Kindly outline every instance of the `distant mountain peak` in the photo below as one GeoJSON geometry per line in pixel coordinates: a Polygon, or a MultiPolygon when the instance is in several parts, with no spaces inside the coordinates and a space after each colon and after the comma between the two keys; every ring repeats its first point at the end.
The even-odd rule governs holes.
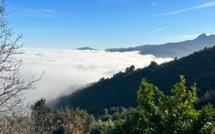
{"type": "Polygon", "coordinates": [[[204,32],[203,34],[199,35],[196,39],[193,40],[202,41],[207,41],[205,40],[209,41],[210,40],[215,41],[215,35],[212,34],[207,36],[204,32]]]}
{"type": "Polygon", "coordinates": [[[96,50],[96,49],[89,47],[80,47],[82,48],[77,48],[77,50],[96,50]]]}
{"type": "Polygon", "coordinates": [[[201,39],[199,40],[203,39],[206,39],[208,36],[204,33],[200,35],[195,39],[201,39]]]}
{"type": "Polygon", "coordinates": [[[207,37],[215,37],[215,35],[213,34],[210,35],[210,36],[207,37]]]}

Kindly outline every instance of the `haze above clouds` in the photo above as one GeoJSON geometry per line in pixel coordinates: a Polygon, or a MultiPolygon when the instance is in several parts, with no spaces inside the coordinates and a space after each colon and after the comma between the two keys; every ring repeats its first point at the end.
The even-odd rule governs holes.
{"type": "Polygon", "coordinates": [[[36,89],[28,92],[27,95],[27,99],[31,102],[36,101],[41,98],[46,98],[47,100],[51,100],[67,92],[71,92],[77,89],[77,88],[96,81],[103,77],[107,78],[120,71],[124,71],[126,67],[129,67],[134,64],[136,68],[142,68],[148,65],[151,61],[155,61],[159,64],[173,59],[169,58],[157,58],[152,55],[141,55],[136,52],[125,52],[123,53],[117,52],[94,51],[86,50],[57,49],[56,49],[23,48],[20,50],[25,53],[20,57],[24,60],[22,74],[24,79],[30,79],[33,75],[40,76],[44,70],[45,74],[42,79],[36,85],[36,89]]]}

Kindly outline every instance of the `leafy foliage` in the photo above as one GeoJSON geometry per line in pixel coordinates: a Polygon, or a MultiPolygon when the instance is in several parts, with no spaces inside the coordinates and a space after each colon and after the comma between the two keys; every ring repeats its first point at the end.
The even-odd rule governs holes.
{"type": "Polygon", "coordinates": [[[133,133],[137,134],[148,133],[179,133],[184,134],[213,133],[215,130],[215,126],[214,119],[215,109],[209,104],[205,106],[200,110],[194,109],[194,103],[197,99],[196,91],[197,89],[195,83],[191,88],[191,90],[187,90],[185,84],[185,80],[183,76],[180,77],[181,81],[179,83],[175,84],[172,90],[170,96],[166,95],[154,85],[149,83],[144,79],[142,82],[140,87],[137,93],[137,97],[138,107],[131,109],[130,114],[124,121],[122,121],[115,125],[115,128],[111,129],[108,133],[119,134],[123,133],[124,134],[129,134],[133,133]]]}
{"type": "Polygon", "coordinates": [[[53,119],[54,115],[53,115],[51,107],[46,104],[46,100],[44,99],[40,99],[42,100],[38,100],[35,104],[31,106],[32,113],[31,114],[31,119],[33,123],[33,130],[34,128],[33,132],[44,133],[48,133],[52,132],[53,128],[52,127],[53,123],[53,119]]]}
{"type": "Polygon", "coordinates": [[[68,133],[83,133],[88,134],[91,129],[92,124],[96,121],[95,120],[94,116],[90,115],[85,111],[78,108],[75,109],[75,110],[67,108],[63,111],[57,111],[55,119],[56,124],[55,125],[56,130],[54,132],[55,134],[68,133]]]}
{"type": "Polygon", "coordinates": [[[125,118],[126,116],[129,112],[129,110],[123,107],[112,107],[108,109],[106,108],[101,110],[96,113],[96,119],[98,119],[104,121],[112,120],[116,120],[120,117],[121,118],[125,118]]]}

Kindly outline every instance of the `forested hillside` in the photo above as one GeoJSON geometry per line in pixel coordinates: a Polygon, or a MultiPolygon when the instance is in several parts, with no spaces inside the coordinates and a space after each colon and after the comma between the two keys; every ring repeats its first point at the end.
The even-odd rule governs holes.
{"type": "Polygon", "coordinates": [[[114,75],[112,78],[108,79],[101,78],[101,80],[84,89],[79,90],[67,96],[62,97],[57,100],[53,108],[58,108],[66,106],[79,107],[82,109],[86,109],[89,113],[95,113],[100,110],[105,108],[109,108],[113,106],[133,107],[137,105],[136,100],[136,93],[142,79],[146,78],[148,82],[153,83],[166,93],[169,94],[173,84],[179,81],[179,75],[184,75],[187,81],[186,86],[190,87],[194,82],[197,83],[198,90],[197,91],[197,95],[201,98],[198,101],[198,107],[202,104],[206,104],[208,102],[215,103],[212,98],[215,93],[215,47],[211,47],[192,54],[186,57],[174,60],[168,63],[164,63],[158,66],[157,63],[153,62],[147,67],[140,69],[135,70],[135,66],[128,67],[124,72],[120,72],[114,75]]]}

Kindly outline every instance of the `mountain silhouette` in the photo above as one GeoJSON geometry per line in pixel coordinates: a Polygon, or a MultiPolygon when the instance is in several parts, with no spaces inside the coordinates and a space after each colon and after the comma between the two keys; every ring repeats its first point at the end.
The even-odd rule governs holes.
{"type": "Polygon", "coordinates": [[[198,51],[205,48],[206,47],[211,47],[215,45],[215,35],[212,35],[208,36],[205,34],[201,34],[196,38],[192,40],[188,40],[180,42],[170,43],[163,44],[159,45],[146,45],[130,48],[119,48],[113,49],[115,48],[107,49],[105,50],[113,52],[117,51],[121,52],[136,51],[140,51],[140,54],[144,54],[143,55],[147,54],[151,54],[157,57],[169,57],[173,58],[178,57],[178,58],[186,56],[196,51],[198,51]]]}

